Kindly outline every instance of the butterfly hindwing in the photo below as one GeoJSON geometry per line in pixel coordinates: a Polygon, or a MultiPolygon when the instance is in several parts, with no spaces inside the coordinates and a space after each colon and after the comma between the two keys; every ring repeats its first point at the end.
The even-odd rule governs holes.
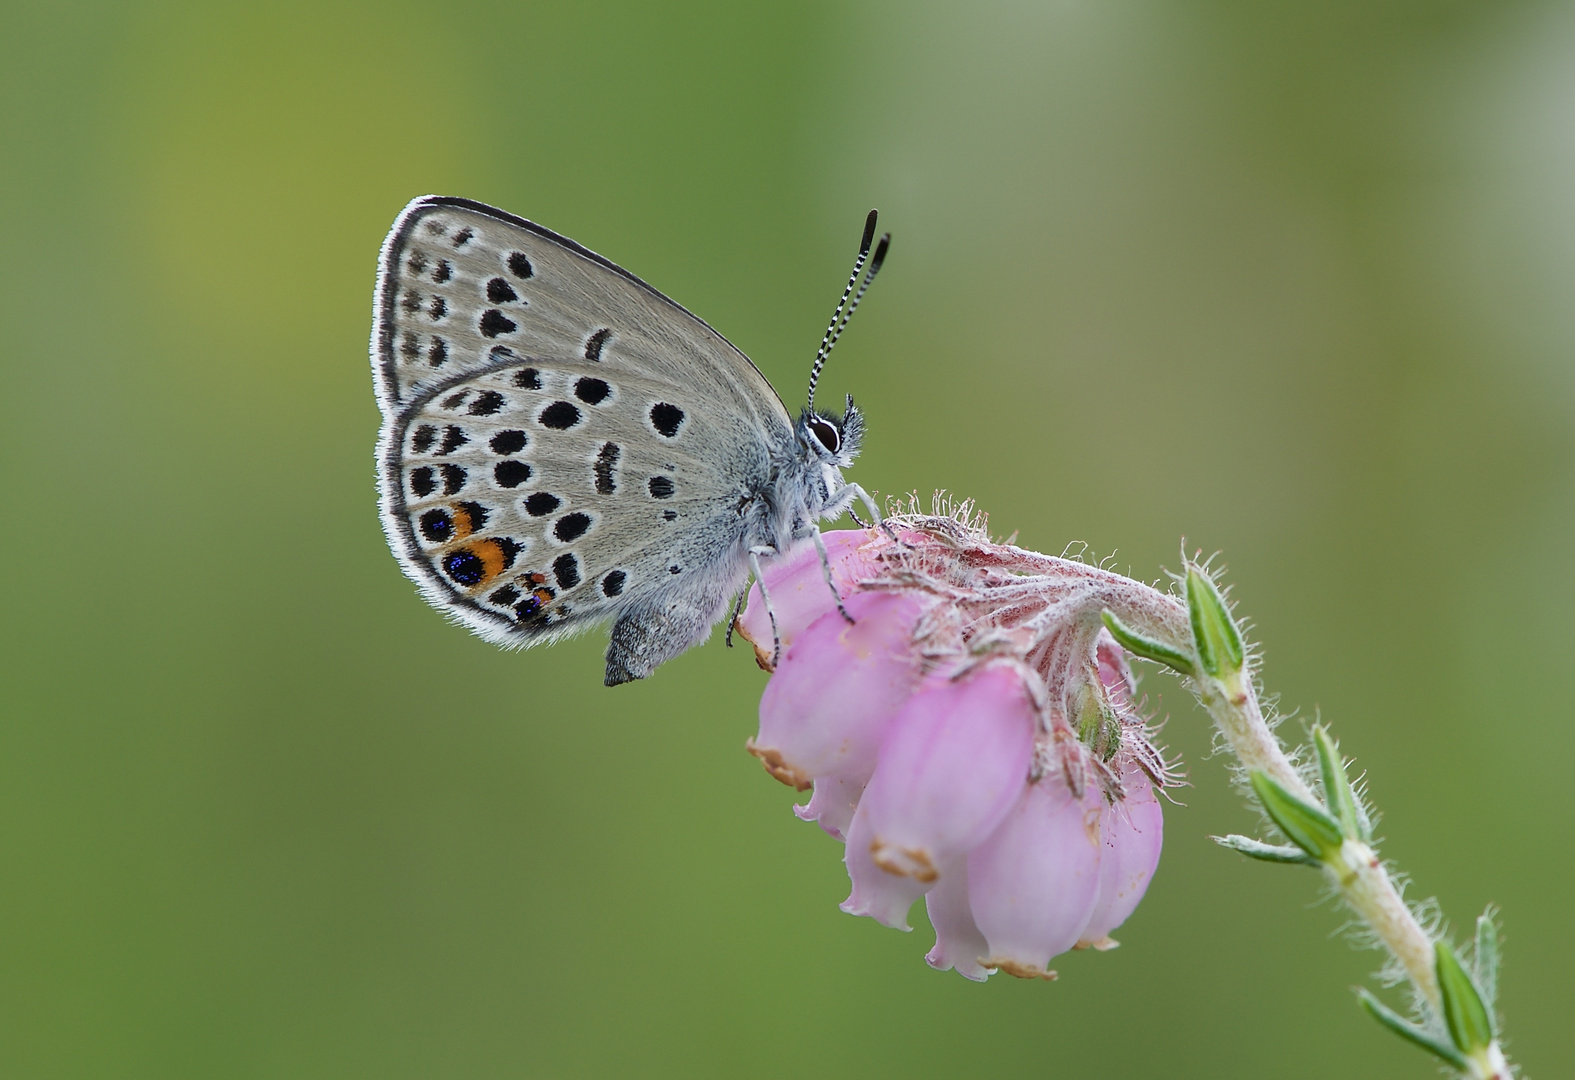
{"type": "Polygon", "coordinates": [[[750,362],[704,323],[610,263],[531,223],[462,200],[426,199],[410,204],[384,246],[372,351],[385,419],[379,450],[384,525],[403,566],[431,601],[493,641],[521,644],[550,640],[632,609],[709,613],[744,577],[737,502],[770,474],[772,449],[792,437],[786,410],[750,362]]]}

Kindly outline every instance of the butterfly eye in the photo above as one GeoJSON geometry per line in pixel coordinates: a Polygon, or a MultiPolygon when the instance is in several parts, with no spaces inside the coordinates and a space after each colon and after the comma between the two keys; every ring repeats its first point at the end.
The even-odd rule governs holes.
{"type": "Polygon", "coordinates": [[[809,428],[816,438],[827,451],[834,454],[839,451],[841,438],[840,433],[835,425],[821,418],[814,418],[809,421],[809,428]]]}

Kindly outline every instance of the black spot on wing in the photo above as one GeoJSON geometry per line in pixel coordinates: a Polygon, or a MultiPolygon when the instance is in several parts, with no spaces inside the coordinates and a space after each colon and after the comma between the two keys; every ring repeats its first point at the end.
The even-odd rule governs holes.
{"type": "Polygon", "coordinates": [[[542,385],[539,372],[533,368],[523,368],[514,373],[514,386],[525,389],[540,390],[542,385]]]}
{"type": "Polygon", "coordinates": [[[482,581],[486,575],[486,568],[482,559],[468,549],[463,549],[445,556],[442,562],[443,568],[450,578],[459,584],[467,587],[475,585],[482,581]]]}
{"type": "Polygon", "coordinates": [[[410,314],[414,314],[420,311],[425,301],[423,294],[413,290],[405,290],[400,302],[401,307],[410,314]]]}
{"type": "Polygon", "coordinates": [[[524,431],[511,429],[495,433],[489,444],[494,453],[504,456],[514,455],[523,450],[528,443],[528,438],[524,431]]]}
{"type": "Polygon", "coordinates": [[[441,284],[445,283],[452,278],[453,272],[451,264],[446,260],[441,260],[438,264],[432,275],[432,279],[434,283],[441,284]]]}
{"type": "Polygon", "coordinates": [[[431,448],[436,437],[436,427],[424,424],[417,427],[412,438],[411,448],[413,453],[424,454],[431,448]]]}
{"type": "Polygon", "coordinates": [[[675,484],[671,478],[664,476],[654,476],[648,480],[648,490],[652,497],[658,499],[667,499],[672,497],[675,492],[675,484]]]}
{"type": "Polygon", "coordinates": [[[424,538],[433,543],[443,543],[453,535],[454,529],[452,520],[446,511],[439,509],[433,509],[424,513],[419,520],[419,528],[424,538]]]}
{"type": "Polygon", "coordinates": [[[514,333],[517,329],[517,324],[495,308],[489,308],[483,314],[479,323],[479,328],[482,335],[489,338],[495,338],[501,335],[514,333]]]}
{"type": "Polygon", "coordinates": [[[591,519],[587,514],[580,512],[575,512],[558,519],[554,526],[554,536],[561,542],[569,543],[583,536],[591,527],[591,519]]]}
{"type": "Polygon", "coordinates": [[[488,390],[478,395],[470,404],[468,411],[471,415],[483,416],[495,414],[504,406],[505,400],[502,394],[496,391],[488,390]]]}
{"type": "Polygon", "coordinates": [[[670,522],[677,520],[678,515],[676,511],[668,510],[663,512],[663,520],[670,522]]]}
{"type": "Polygon", "coordinates": [[[428,264],[427,256],[418,250],[412,253],[407,261],[407,267],[410,274],[417,275],[423,272],[428,264]]]}
{"type": "Polygon", "coordinates": [[[402,335],[400,350],[405,359],[412,361],[420,357],[422,350],[421,336],[413,332],[407,331],[402,335]]]}
{"type": "Polygon", "coordinates": [[[611,328],[601,328],[596,331],[588,338],[584,350],[584,355],[587,360],[594,361],[600,361],[602,352],[612,333],[611,328]]]}
{"type": "Polygon", "coordinates": [[[457,504],[468,516],[470,523],[470,532],[476,532],[483,528],[490,515],[490,511],[479,503],[467,501],[457,504]]]}
{"type": "Polygon", "coordinates": [[[519,299],[518,294],[506,279],[499,277],[494,277],[488,281],[486,288],[486,295],[489,302],[495,304],[509,303],[519,299]]]}
{"type": "Polygon", "coordinates": [[[430,318],[434,321],[438,321],[445,317],[447,313],[447,303],[445,298],[439,295],[432,298],[428,311],[430,318]]]}
{"type": "Polygon", "coordinates": [[[495,591],[487,597],[488,602],[503,607],[511,607],[520,599],[520,592],[516,587],[509,585],[495,591]]]}
{"type": "Polygon", "coordinates": [[[511,568],[516,560],[518,554],[523,548],[522,544],[509,537],[496,537],[494,541],[502,555],[504,569],[511,568]]]}
{"type": "Polygon", "coordinates": [[[452,464],[444,464],[440,467],[443,478],[444,494],[454,494],[460,491],[466,483],[468,473],[462,467],[452,464]]]}
{"type": "Polygon", "coordinates": [[[556,510],[561,503],[559,498],[549,492],[537,492],[526,498],[525,507],[528,514],[534,517],[542,517],[556,510]]]}
{"type": "Polygon", "coordinates": [[[409,484],[413,495],[419,498],[424,498],[432,494],[436,489],[436,479],[432,468],[424,466],[412,471],[409,476],[409,484]]]}
{"type": "Polygon", "coordinates": [[[534,270],[527,256],[522,252],[515,251],[508,255],[506,262],[511,273],[522,279],[528,279],[533,276],[534,270]]]}
{"type": "Polygon", "coordinates": [[[462,247],[470,241],[474,235],[474,231],[470,227],[465,227],[455,234],[452,242],[454,247],[458,248],[462,247]]]}
{"type": "Polygon", "coordinates": [[[446,341],[442,338],[434,335],[431,346],[428,352],[428,360],[431,366],[436,367],[441,365],[448,359],[448,347],[446,341]]]}
{"type": "Polygon", "coordinates": [[[532,474],[531,466],[527,463],[515,460],[506,460],[497,463],[494,467],[494,478],[499,487],[510,488],[515,488],[528,481],[532,474]]]}
{"type": "Polygon", "coordinates": [[[463,403],[469,392],[468,390],[462,390],[447,397],[440,402],[440,407],[446,410],[453,410],[463,403]]]}
{"type": "Polygon", "coordinates": [[[605,575],[601,583],[601,588],[605,596],[615,597],[621,594],[624,588],[626,580],[626,573],[621,570],[614,570],[605,575]]]}
{"type": "Polygon", "coordinates": [[[453,425],[445,426],[442,442],[437,452],[439,456],[446,455],[452,452],[469,441],[468,437],[462,429],[453,425]]]}
{"type": "Polygon", "coordinates": [[[577,556],[573,553],[567,553],[558,557],[552,564],[553,574],[560,588],[566,590],[578,584],[580,580],[580,572],[577,556]]]}
{"type": "Polygon", "coordinates": [[[601,379],[590,377],[582,377],[575,382],[574,392],[576,397],[587,404],[596,405],[605,400],[611,394],[611,389],[608,383],[601,379]]]}
{"type": "Polygon", "coordinates": [[[658,433],[667,438],[675,438],[685,419],[685,413],[680,407],[660,401],[651,407],[649,414],[652,425],[658,433]]]}
{"type": "Polygon", "coordinates": [[[566,401],[556,401],[544,408],[538,416],[538,422],[545,427],[557,430],[565,430],[574,426],[581,420],[582,413],[575,405],[566,401]]]}
{"type": "Polygon", "coordinates": [[[614,470],[621,456],[621,447],[611,442],[606,442],[600,449],[593,469],[596,490],[599,494],[608,495],[616,493],[616,484],[614,470]]]}

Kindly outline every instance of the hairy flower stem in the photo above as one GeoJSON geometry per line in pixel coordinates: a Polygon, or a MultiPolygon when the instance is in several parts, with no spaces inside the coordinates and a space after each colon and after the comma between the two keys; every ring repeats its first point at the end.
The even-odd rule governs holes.
{"type": "MultiPolygon", "coordinates": [[[[1348,838],[1322,864],[1326,876],[1390,952],[1400,961],[1417,992],[1436,1013],[1441,1004],[1434,964],[1434,947],[1431,939],[1410,911],[1371,846],[1360,840],[1348,838]]],[[[1205,675],[1194,680],[1199,699],[1211,715],[1231,750],[1246,769],[1266,772],[1297,797],[1315,805],[1320,803],[1285,753],[1276,735],[1264,720],[1251,680],[1242,672],[1229,687],[1205,675]]]]}
{"type": "Polygon", "coordinates": [[[1261,770],[1275,779],[1284,788],[1305,801],[1318,801],[1284,751],[1278,739],[1263,717],[1256,693],[1246,672],[1238,671],[1224,680],[1199,673],[1193,680],[1196,695],[1212,717],[1231,751],[1247,770],[1261,770]]]}
{"type": "MultiPolygon", "coordinates": [[[[1363,1004],[1380,1022],[1427,1049],[1472,1080],[1509,1080],[1512,1074],[1493,1029],[1491,1000],[1457,964],[1447,943],[1437,939],[1420,923],[1371,845],[1370,824],[1360,799],[1353,793],[1336,746],[1321,727],[1313,730],[1322,787],[1321,797],[1287,753],[1263,713],[1253,677],[1254,666],[1230,610],[1213,579],[1204,568],[1189,563],[1183,578],[1185,605],[1173,597],[1137,597],[1137,587],[1101,589],[1103,619],[1118,641],[1132,653],[1162,663],[1187,679],[1245,773],[1248,789],[1292,846],[1279,848],[1243,837],[1224,838],[1226,845],[1259,859],[1315,865],[1404,971],[1426,1016],[1422,1027],[1409,1023],[1368,997],[1363,1004]],[[1475,1025],[1458,1020],[1464,1010],[1481,1017],[1475,1025]],[[1186,623],[1175,617],[1184,606],[1186,623]]],[[[1496,963],[1496,943],[1477,965],[1496,963]]]]}
{"type": "MultiPolygon", "coordinates": [[[[1251,663],[1232,614],[1212,577],[1201,567],[1188,564],[1184,580],[1191,632],[1189,641],[1161,637],[1161,645],[1191,656],[1192,671],[1183,671],[1229,747],[1241,763],[1263,810],[1295,846],[1305,853],[1305,861],[1319,865],[1328,880],[1403,969],[1427,1015],[1428,1029],[1449,1035],[1453,1046],[1440,1041],[1435,1053],[1472,1080],[1508,1080],[1512,1075],[1493,1028],[1491,998],[1484,1007],[1479,989],[1455,962],[1451,949],[1424,929],[1370,844],[1370,824],[1357,796],[1353,793],[1335,744],[1320,727],[1313,729],[1324,797],[1318,796],[1284,750],[1260,707],[1251,663]],[[1480,1017],[1473,1026],[1458,1019],[1464,1009],[1480,1017]]],[[[1419,1027],[1399,1032],[1426,1041],[1430,1032],[1419,1027]]]]}

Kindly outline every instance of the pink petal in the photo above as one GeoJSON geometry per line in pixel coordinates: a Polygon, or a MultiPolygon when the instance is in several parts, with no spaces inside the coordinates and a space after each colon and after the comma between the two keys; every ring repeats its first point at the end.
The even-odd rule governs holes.
{"type": "Polygon", "coordinates": [[[1016,801],[1030,765],[1036,711],[1017,667],[1002,663],[982,668],[959,680],[934,675],[903,705],[881,747],[875,771],[864,792],[848,836],[847,863],[854,890],[843,910],[872,916],[889,925],[905,924],[907,907],[939,879],[941,866],[956,861],[991,832],[1016,801]]]}
{"type": "Polygon", "coordinates": [[[864,780],[853,780],[836,776],[823,776],[814,780],[814,792],[808,804],[794,806],[794,812],[801,820],[818,822],[822,829],[838,841],[845,841],[864,786],[864,780]]]}
{"type": "Polygon", "coordinates": [[[1021,977],[1054,978],[1047,965],[1052,957],[1076,945],[1093,911],[1099,888],[1099,818],[1102,798],[1092,784],[1081,801],[1074,797],[1056,771],[1029,785],[998,829],[968,855],[969,903],[976,923],[990,945],[985,964],[1021,977]]]}
{"type": "Polygon", "coordinates": [[[850,914],[870,917],[888,927],[910,931],[907,915],[914,901],[924,894],[932,883],[884,872],[872,859],[873,835],[865,808],[865,800],[861,800],[847,832],[844,860],[852,885],[849,897],[840,906],[842,911],[850,914]]]}
{"type": "Polygon", "coordinates": [[[1119,805],[1106,807],[1101,820],[1101,848],[1099,893],[1092,916],[1082,933],[1080,944],[1105,949],[1116,946],[1109,935],[1127,919],[1143,897],[1159,862],[1163,835],[1163,818],[1161,806],[1146,776],[1133,766],[1123,778],[1127,796],[1119,805]]]}
{"type": "Polygon", "coordinates": [[[759,733],[749,747],[775,777],[801,790],[820,777],[834,775],[854,780],[861,786],[874,770],[881,742],[898,710],[920,682],[920,664],[912,645],[912,630],[927,605],[925,599],[909,594],[862,593],[849,596],[844,604],[855,622],[851,625],[833,609],[799,634],[767,685],[761,701],[759,733]]]}
{"type": "Polygon", "coordinates": [[[980,961],[989,954],[988,944],[974,921],[969,904],[966,858],[944,866],[935,887],[926,894],[927,914],[936,933],[936,943],[925,959],[930,966],[941,971],[953,969],[970,980],[984,981],[989,973],[980,961]]]}
{"type": "MultiPolygon", "coordinates": [[[[835,601],[824,579],[820,558],[812,540],[804,540],[785,555],[763,561],[762,569],[778,623],[778,630],[784,653],[799,633],[829,611],[835,611],[835,601]]],[[[873,541],[885,540],[877,530],[837,530],[822,533],[835,583],[845,602],[859,581],[878,574],[879,565],[870,552],[860,550],[873,541]]],[[[754,646],[758,664],[771,671],[773,645],[771,622],[761,597],[758,582],[749,589],[747,604],[736,625],[737,632],[754,646]]]]}

